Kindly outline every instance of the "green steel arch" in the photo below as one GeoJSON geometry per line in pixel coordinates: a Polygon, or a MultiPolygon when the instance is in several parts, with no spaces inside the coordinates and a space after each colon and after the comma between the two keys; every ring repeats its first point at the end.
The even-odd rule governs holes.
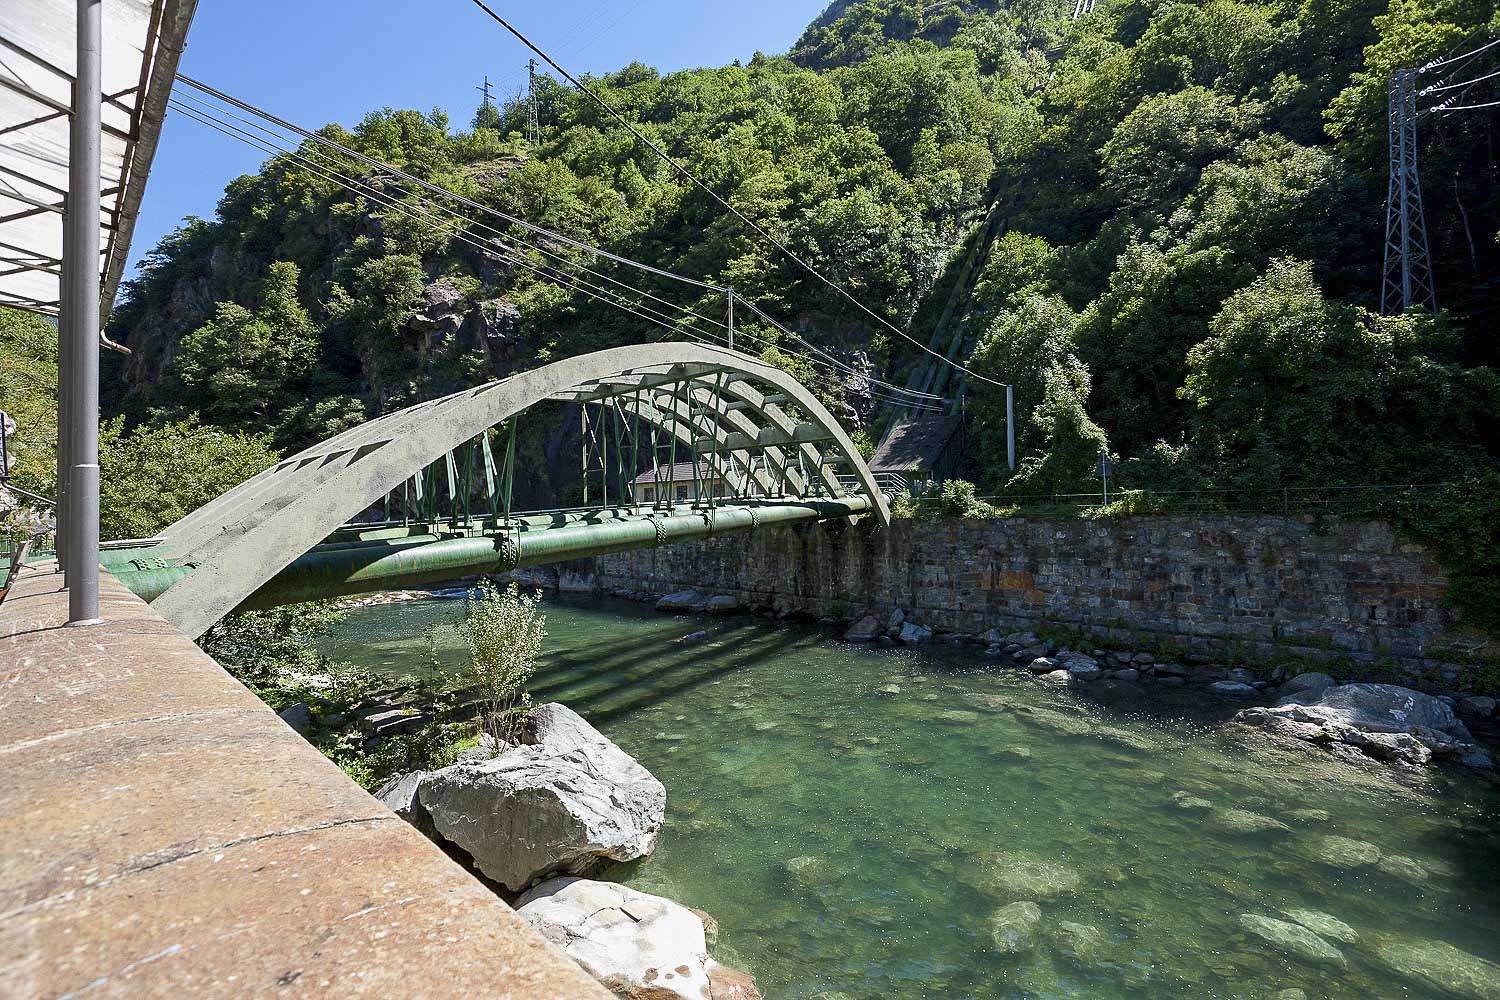
{"type": "MultiPolygon", "coordinates": [[[[608,404],[702,452],[703,457],[725,480],[736,479],[764,495],[784,492],[794,498],[827,500],[786,516],[804,520],[867,512],[888,524],[889,507],[871,472],[838,422],[805,387],[783,371],[731,349],[681,342],[620,347],[570,358],[369,421],[278,463],[167,528],[146,563],[173,573],[151,603],[187,634],[197,636],[315,549],[340,547],[321,544],[355,517],[469,441],[545,400],[608,404]]],[[[609,548],[585,544],[590,526],[573,525],[553,535],[550,546],[535,545],[534,562],[545,552],[558,558],[692,537],[658,517],[648,542],[621,542],[609,548]]],[[[768,522],[749,508],[734,523],[749,529],[768,522]]]]}

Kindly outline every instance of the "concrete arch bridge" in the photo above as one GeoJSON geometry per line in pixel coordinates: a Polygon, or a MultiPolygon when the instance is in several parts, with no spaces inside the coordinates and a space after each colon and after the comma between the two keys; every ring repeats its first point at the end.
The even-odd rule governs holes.
{"type": "Polygon", "coordinates": [[[887,499],[848,435],[805,387],[781,370],[735,351],[693,343],[662,343],[609,349],[563,360],[369,421],[273,466],[167,528],[157,540],[104,551],[103,565],[187,634],[197,637],[230,611],[363,593],[767,527],[868,515],[889,523],[887,499]],[[582,507],[524,514],[511,509],[516,423],[527,409],[552,399],[580,404],[582,507]]]}

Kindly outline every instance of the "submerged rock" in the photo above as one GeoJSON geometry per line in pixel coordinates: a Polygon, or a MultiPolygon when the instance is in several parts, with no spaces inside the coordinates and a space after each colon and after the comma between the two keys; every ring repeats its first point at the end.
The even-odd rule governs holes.
{"type": "Polygon", "coordinates": [[[1342,921],[1325,912],[1308,909],[1283,909],[1283,913],[1297,923],[1324,938],[1330,938],[1349,944],[1356,944],[1360,938],[1358,932],[1342,921]]]}
{"type": "Polygon", "coordinates": [[[459,763],[428,774],[418,782],[417,797],[439,837],[466,851],[483,874],[516,892],[546,874],[585,874],[608,860],[627,861],[650,854],[664,819],[666,794],[662,784],[646,769],[565,706],[550,703],[533,710],[533,744],[508,748],[492,759],[459,763]]]}
{"type": "Polygon", "coordinates": [[[1174,807],[1187,811],[1209,810],[1213,808],[1212,802],[1201,797],[1193,795],[1185,790],[1179,790],[1169,798],[1174,807]]]}
{"type": "Polygon", "coordinates": [[[562,877],[538,885],[516,900],[515,912],[604,985],[621,996],[665,1000],[670,997],[758,1000],[761,995],[748,975],[721,965],[709,956],[704,923],[693,911],[675,902],[617,884],[562,877]]]}
{"type": "Polygon", "coordinates": [[[1043,860],[1018,852],[991,852],[980,855],[978,859],[980,874],[978,885],[982,890],[1004,897],[1049,900],[1076,892],[1083,881],[1074,869],[1057,862],[1043,860]]]}
{"type": "Polygon", "coordinates": [[[1008,905],[994,912],[988,920],[987,928],[995,950],[1003,954],[1017,954],[1031,950],[1036,946],[1041,919],[1041,912],[1038,905],[1031,901],[1020,901],[1008,905]]]}
{"type": "Polygon", "coordinates": [[[1381,850],[1373,844],[1334,835],[1322,837],[1315,852],[1316,858],[1331,867],[1347,870],[1351,870],[1373,866],[1381,859],[1381,850]]]}
{"type": "Polygon", "coordinates": [[[877,638],[883,631],[881,624],[874,616],[867,615],[850,627],[844,636],[845,641],[854,642],[870,642],[877,638]]]}
{"type": "Polygon", "coordinates": [[[1093,965],[1104,959],[1111,943],[1104,933],[1094,926],[1067,921],[1062,921],[1048,931],[1048,938],[1059,954],[1081,965],[1093,965]]]}
{"type": "Polygon", "coordinates": [[[1285,824],[1273,818],[1237,808],[1215,810],[1211,815],[1210,822],[1218,829],[1237,834],[1256,834],[1270,832],[1289,832],[1291,828],[1285,824]]]}
{"type": "Polygon", "coordinates": [[[1461,997],[1467,1000],[1500,1000],[1500,965],[1480,958],[1442,941],[1384,936],[1376,944],[1374,955],[1378,962],[1393,972],[1440,995],[1461,997]]]}
{"type": "Polygon", "coordinates": [[[828,860],[817,856],[801,856],[785,862],[784,868],[790,881],[797,886],[808,888],[827,885],[838,880],[842,876],[842,872],[828,860]]]}
{"type": "Polygon", "coordinates": [[[1347,962],[1341,951],[1312,931],[1301,925],[1264,916],[1246,913],[1241,915],[1240,922],[1244,928],[1284,952],[1316,964],[1342,969],[1347,968],[1347,962]]]}
{"type": "Polygon", "coordinates": [[[1441,888],[1432,884],[1434,878],[1443,875],[1442,866],[1423,860],[1400,855],[1382,855],[1376,863],[1377,869],[1385,874],[1405,881],[1415,886],[1426,888],[1441,888]]]}

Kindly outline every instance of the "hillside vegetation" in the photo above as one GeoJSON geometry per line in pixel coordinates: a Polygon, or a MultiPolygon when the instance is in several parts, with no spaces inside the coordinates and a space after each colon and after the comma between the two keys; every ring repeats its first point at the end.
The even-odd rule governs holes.
{"type": "MultiPolygon", "coordinates": [[[[1494,281],[1500,257],[1493,114],[1478,111],[1424,122],[1422,164],[1442,314],[1377,317],[1386,176],[1387,73],[1487,39],[1494,8],[1472,0],[1106,1],[1076,23],[1056,0],[936,3],[839,0],[808,29],[789,55],[663,76],[638,64],[592,82],[603,96],[738,208],[924,344],[947,306],[980,374],[1016,385],[1021,471],[1005,468],[1002,393],[982,381],[970,387],[969,475],[985,492],[1062,493],[1087,485],[1098,451],[1108,448],[1127,487],[1253,489],[1458,479],[1492,467],[1500,445],[1494,281]],[[982,267],[966,287],[959,266],[972,251],[982,267]],[[981,222],[992,209],[999,223],[981,240],[981,222]]],[[[337,166],[411,209],[356,195],[284,155],[228,185],[213,221],[190,219],[150,255],[111,319],[111,334],[135,351],[110,378],[108,405],[132,423],[190,418],[296,449],[374,414],[572,353],[661,337],[668,332],[505,260],[478,226],[461,239],[428,223],[408,186],[341,157],[337,166]]],[[[754,237],[578,93],[547,83],[538,145],[524,141],[525,107],[482,107],[465,130],[439,112],[376,110],[352,129],[326,127],[336,141],[500,210],[641,261],[732,287],[862,374],[902,384],[922,358],[754,237]]],[[[807,365],[774,329],[741,319],[741,340],[806,379],[848,424],[877,439],[888,416],[864,379],[807,365]]],[[[561,499],[575,477],[565,422],[539,417],[523,430],[523,495],[561,499]]],[[[724,316],[723,299],[547,243],[546,248],[713,319],[724,316]]],[[[526,233],[471,212],[511,241],[526,233]]]]}

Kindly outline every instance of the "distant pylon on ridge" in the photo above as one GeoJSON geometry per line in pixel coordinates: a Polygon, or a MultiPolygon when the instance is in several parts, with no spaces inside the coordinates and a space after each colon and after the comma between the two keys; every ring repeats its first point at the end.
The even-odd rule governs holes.
{"type": "Polygon", "coordinates": [[[1403,312],[1415,304],[1435,313],[1437,306],[1418,171],[1416,117],[1416,69],[1404,69],[1393,72],[1389,84],[1389,172],[1381,308],[1381,313],[1403,312]]]}

